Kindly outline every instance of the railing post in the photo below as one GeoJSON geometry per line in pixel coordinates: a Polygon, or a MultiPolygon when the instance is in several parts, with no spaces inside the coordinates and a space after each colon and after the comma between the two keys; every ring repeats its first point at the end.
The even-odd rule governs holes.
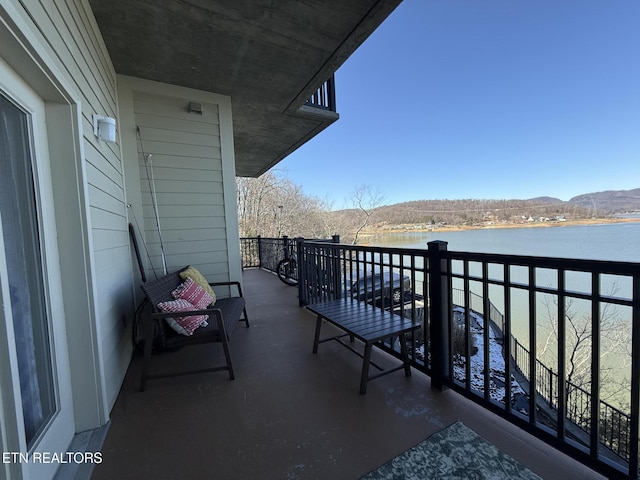
{"type": "Polygon", "coordinates": [[[257,237],[258,258],[258,268],[262,268],[262,250],[261,237],[259,234],[257,237]]]}
{"type": "Polygon", "coordinates": [[[431,341],[430,345],[431,355],[431,386],[443,392],[447,380],[450,378],[450,369],[449,306],[449,297],[448,262],[440,255],[447,250],[447,243],[443,241],[428,242],[428,249],[429,267],[428,271],[431,320],[430,328],[431,332],[431,341]]]}
{"type": "MultiPolygon", "coordinates": [[[[336,249],[332,249],[333,253],[332,278],[331,278],[333,294],[332,298],[342,298],[341,279],[340,251],[336,249]]],[[[336,234],[332,236],[332,243],[336,244],[340,244],[340,236],[336,234]]]]}
{"type": "MultiPolygon", "coordinates": [[[[304,245],[304,237],[298,237],[295,239],[296,243],[296,254],[298,282],[297,286],[298,292],[299,306],[302,307],[310,303],[306,297],[306,292],[309,292],[307,287],[309,280],[309,276],[304,259],[305,258],[304,245]]],[[[286,249],[287,253],[288,249],[286,249]]]]}
{"type": "Polygon", "coordinates": [[[328,79],[327,83],[328,105],[329,110],[333,112],[337,111],[336,103],[335,88],[335,76],[333,75],[328,79]]]}
{"type": "Polygon", "coordinates": [[[287,235],[283,235],[282,240],[283,240],[284,258],[285,260],[289,259],[290,254],[289,251],[289,238],[287,235]]]}

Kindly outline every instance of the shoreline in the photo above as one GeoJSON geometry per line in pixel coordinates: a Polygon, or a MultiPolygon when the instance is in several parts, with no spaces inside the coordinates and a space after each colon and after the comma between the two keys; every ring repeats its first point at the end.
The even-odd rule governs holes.
{"type": "Polygon", "coordinates": [[[492,229],[534,228],[559,228],[569,226],[581,226],[602,225],[624,223],[640,223],[640,218],[602,218],[600,219],[591,219],[560,221],[493,224],[489,223],[481,225],[456,225],[436,226],[424,228],[414,228],[410,226],[403,226],[399,225],[391,228],[370,228],[364,229],[360,232],[360,236],[368,237],[386,234],[397,234],[413,232],[423,233],[434,232],[445,232],[475,230],[492,229]]]}

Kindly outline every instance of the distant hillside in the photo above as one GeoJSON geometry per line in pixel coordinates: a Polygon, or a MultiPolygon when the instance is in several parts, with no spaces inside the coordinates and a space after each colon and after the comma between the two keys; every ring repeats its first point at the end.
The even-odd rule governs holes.
{"type": "Polygon", "coordinates": [[[542,197],[538,197],[527,200],[531,202],[544,203],[551,203],[555,204],[562,203],[564,202],[560,199],[553,197],[544,196],[542,197]]]}
{"type": "Polygon", "coordinates": [[[592,209],[598,212],[612,214],[619,213],[636,212],[640,211],[640,188],[630,190],[607,191],[584,194],[569,199],[569,203],[592,209]]]}
{"type": "MultiPolygon", "coordinates": [[[[419,200],[378,207],[369,220],[368,225],[374,228],[391,228],[402,225],[406,228],[422,228],[430,226],[455,225],[463,225],[472,226],[498,224],[522,224],[535,222],[566,221],[608,217],[618,213],[640,212],[640,188],[635,190],[597,192],[580,195],[568,201],[546,196],[529,199],[489,200],[468,199],[450,200],[419,200]]],[[[354,229],[361,218],[357,210],[349,209],[335,212],[344,219],[345,225],[351,224],[354,229]]]]}

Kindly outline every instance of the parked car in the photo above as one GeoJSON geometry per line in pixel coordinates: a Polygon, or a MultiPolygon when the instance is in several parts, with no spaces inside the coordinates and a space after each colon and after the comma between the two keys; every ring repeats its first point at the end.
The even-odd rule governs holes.
{"type": "Polygon", "coordinates": [[[408,294],[411,290],[411,282],[409,277],[395,272],[384,271],[382,272],[368,273],[360,272],[359,274],[353,273],[351,284],[349,288],[352,298],[369,302],[374,302],[383,301],[388,304],[400,304],[404,295],[408,294]]]}

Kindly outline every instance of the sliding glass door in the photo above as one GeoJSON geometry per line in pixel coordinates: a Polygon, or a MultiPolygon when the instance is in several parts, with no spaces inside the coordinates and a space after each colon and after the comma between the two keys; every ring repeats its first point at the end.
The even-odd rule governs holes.
{"type": "MultiPolygon", "coordinates": [[[[50,169],[47,146],[44,104],[0,59],[0,246],[4,259],[0,264],[0,301],[3,306],[7,331],[12,334],[15,348],[13,374],[20,381],[12,383],[23,429],[17,428],[21,453],[65,451],[74,432],[74,428],[66,337],[50,169]]],[[[25,466],[32,478],[49,478],[57,465],[34,465],[25,466]]]]}
{"type": "Polygon", "coordinates": [[[41,254],[35,192],[31,167],[29,133],[27,116],[4,97],[0,97],[0,211],[2,215],[2,231],[7,267],[18,365],[26,441],[30,447],[37,436],[56,411],[52,366],[51,349],[43,282],[41,254]]]}

